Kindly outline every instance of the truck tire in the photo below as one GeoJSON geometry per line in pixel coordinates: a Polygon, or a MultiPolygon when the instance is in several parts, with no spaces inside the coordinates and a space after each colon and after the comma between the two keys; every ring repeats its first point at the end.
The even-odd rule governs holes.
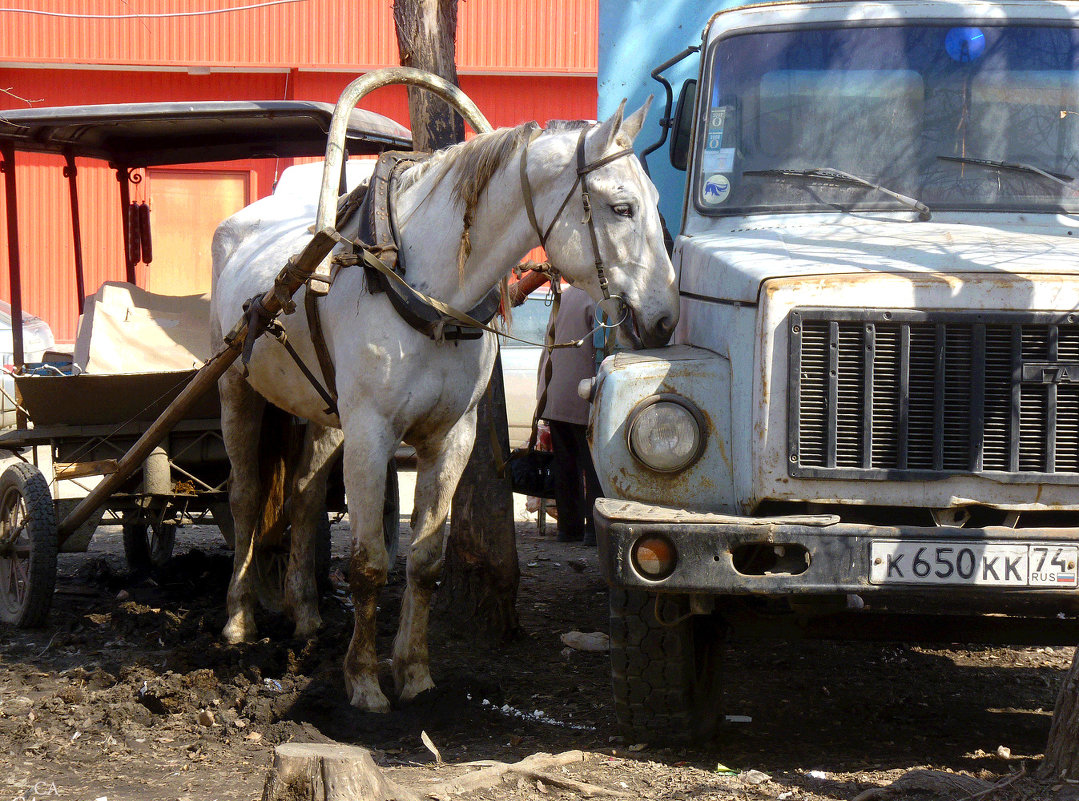
{"type": "Polygon", "coordinates": [[[54,591],[57,567],[57,529],[54,504],[47,481],[36,467],[25,463],[15,463],[6,468],[0,476],[0,621],[20,627],[40,626],[48,614],[54,591]]]}
{"type": "Polygon", "coordinates": [[[638,741],[696,743],[708,742],[715,735],[720,718],[722,694],[721,658],[726,628],[722,620],[714,616],[689,615],[688,599],[683,596],[651,594],[643,591],[612,588],[610,592],[610,646],[615,709],[619,723],[638,741]],[[656,614],[657,601],[660,606],[661,623],[656,614]]]}

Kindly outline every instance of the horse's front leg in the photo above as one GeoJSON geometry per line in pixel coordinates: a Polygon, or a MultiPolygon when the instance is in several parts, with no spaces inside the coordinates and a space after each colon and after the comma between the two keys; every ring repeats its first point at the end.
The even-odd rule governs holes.
{"type": "Polygon", "coordinates": [[[445,542],[444,527],[450,503],[472,449],[476,424],[476,412],[474,408],[457,422],[444,438],[433,437],[417,446],[417,471],[413,523],[413,537],[407,560],[407,583],[402,602],[400,622],[393,649],[393,673],[398,694],[402,701],[411,700],[424,691],[434,687],[429,668],[427,632],[431,598],[442,569],[445,542]]]}
{"type": "Polygon", "coordinates": [[[260,515],[260,490],[258,465],[260,428],[265,402],[235,369],[229,369],[219,381],[222,434],[231,466],[229,489],[230,509],[234,520],[235,542],[233,570],[227,596],[228,621],[222,632],[224,638],[231,643],[250,641],[257,635],[254,614],[255,596],[252,579],[255,537],[260,515]]]}
{"type": "Polygon", "coordinates": [[[375,644],[377,596],[387,580],[388,560],[383,534],[383,503],[386,479],[386,465],[399,440],[390,436],[390,427],[385,420],[356,411],[344,425],[344,476],[352,535],[349,580],[354,608],[354,630],[344,663],[346,689],[352,706],[373,712],[389,712],[389,702],[379,687],[375,644]]]}
{"type": "Polygon", "coordinates": [[[291,547],[285,585],[284,607],[295,623],[295,638],[306,639],[314,635],[321,625],[318,603],[316,554],[318,550],[315,541],[326,513],[326,490],[330,467],[343,439],[340,430],[309,422],[306,427],[302,454],[296,469],[290,496],[291,547]]]}

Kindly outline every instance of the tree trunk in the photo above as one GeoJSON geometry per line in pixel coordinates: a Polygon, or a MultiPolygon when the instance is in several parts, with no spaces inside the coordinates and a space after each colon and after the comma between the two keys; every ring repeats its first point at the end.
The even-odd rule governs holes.
{"type": "MultiPolygon", "coordinates": [[[[458,85],[455,63],[455,39],[457,23],[457,0],[395,0],[393,8],[401,65],[426,70],[458,85]]],[[[409,110],[414,147],[418,151],[433,151],[464,140],[464,122],[444,100],[418,87],[408,87],[409,110]]]]}
{"type": "Polygon", "coordinates": [[[479,405],[475,445],[452,502],[451,522],[439,602],[441,608],[458,621],[465,622],[487,638],[503,640],[516,636],[520,630],[515,604],[520,575],[513,518],[513,502],[508,476],[499,476],[496,469],[491,433],[493,420],[498,447],[503,459],[509,452],[505,396],[502,379],[501,358],[497,356],[488,393],[479,405]]]}
{"type": "MultiPolygon", "coordinates": [[[[514,530],[512,494],[507,479],[497,476],[490,440],[491,422],[493,418],[502,455],[508,453],[508,437],[500,360],[493,371],[491,391],[480,403],[475,447],[452,502],[451,524],[438,603],[441,609],[457,620],[467,620],[471,628],[491,638],[505,639],[515,635],[520,629],[515,609],[519,572],[514,530]]],[[[394,13],[401,64],[426,70],[458,84],[455,63],[457,0],[394,0],[394,13]]],[[[444,101],[419,88],[409,88],[409,109],[415,150],[435,150],[464,140],[464,122],[444,101]]]]}
{"type": "Polygon", "coordinates": [[[1079,779],[1079,650],[1077,650],[1069,670],[1065,676],[1058,694],[1044,759],[1039,767],[1037,774],[1039,778],[1055,781],[1079,779]]]}

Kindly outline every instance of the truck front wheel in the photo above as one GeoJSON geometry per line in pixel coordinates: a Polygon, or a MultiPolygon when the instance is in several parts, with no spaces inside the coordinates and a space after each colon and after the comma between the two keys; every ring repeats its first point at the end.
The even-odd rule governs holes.
{"type": "Polygon", "coordinates": [[[641,741],[676,741],[688,743],[706,742],[714,736],[720,718],[722,693],[721,660],[726,628],[724,622],[716,616],[690,614],[688,597],[612,588],[610,595],[610,626],[612,677],[615,707],[619,723],[641,741]]]}

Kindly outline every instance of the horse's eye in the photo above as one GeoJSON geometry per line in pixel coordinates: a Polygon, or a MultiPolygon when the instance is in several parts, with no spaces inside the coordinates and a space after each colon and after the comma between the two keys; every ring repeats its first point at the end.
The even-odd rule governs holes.
{"type": "Polygon", "coordinates": [[[616,215],[627,217],[633,217],[634,213],[632,205],[625,203],[612,205],[612,209],[616,215]]]}

